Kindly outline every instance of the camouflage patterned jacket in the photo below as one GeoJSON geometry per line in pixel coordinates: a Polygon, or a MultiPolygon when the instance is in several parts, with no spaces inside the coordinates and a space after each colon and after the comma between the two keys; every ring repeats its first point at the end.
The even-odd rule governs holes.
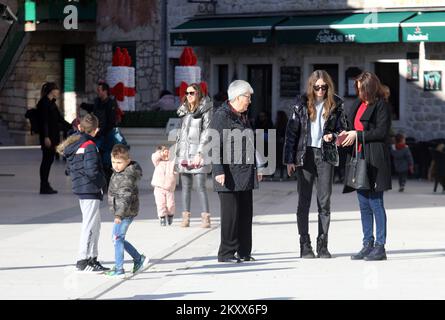
{"type": "Polygon", "coordinates": [[[134,217],[138,215],[139,209],[139,201],[138,182],[142,176],[142,170],[140,166],[137,162],[133,161],[121,172],[113,172],[108,189],[108,202],[111,212],[114,216],[118,216],[122,218],[134,217]]]}

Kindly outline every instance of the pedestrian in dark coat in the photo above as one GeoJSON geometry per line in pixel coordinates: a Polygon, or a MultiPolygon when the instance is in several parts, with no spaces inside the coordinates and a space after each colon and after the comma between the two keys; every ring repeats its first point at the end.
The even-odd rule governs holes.
{"type": "Polygon", "coordinates": [[[442,185],[442,191],[445,192],[445,145],[441,143],[432,151],[432,155],[431,172],[432,180],[434,180],[434,187],[433,191],[435,192],[437,191],[437,187],[439,183],[442,185]]]}
{"type": "Polygon", "coordinates": [[[104,82],[99,82],[96,91],[98,95],[93,104],[82,103],[79,107],[95,115],[99,121],[99,131],[95,139],[95,141],[99,149],[101,156],[105,174],[106,174],[107,184],[108,184],[112,174],[111,157],[110,158],[111,151],[114,145],[114,134],[113,130],[116,126],[116,114],[118,107],[116,100],[110,94],[110,88],[108,84],[104,82]]]}
{"type": "Polygon", "coordinates": [[[412,155],[409,147],[406,143],[405,136],[402,134],[397,134],[395,137],[395,144],[392,146],[391,153],[393,157],[393,161],[395,170],[398,176],[399,184],[399,192],[404,192],[405,187],[408,175],[414,173],[414,164],[412,155]]]}
{"type": "Polygon", "coordinates": [[[58,192],[52,188],[49,182],[49,178],[50,170],[56,154],[56,147],[60,142],[60,134],[61,130],[67,127],[71,127],[69,123],[65,121],[58,108],[56,101],[60,93],[59,89],[55,83],[51,82],[47,82],[42,86],[41,97],[37,105],[37,109],[41,117],[41,126],[39,132],[39,137],[42,153],[42,160],[40,168],[40,194],[55,194],[58,192]]]}
{"type": "MultiPolygon", "coordinates": [[[[355,190],[345,184],[344,192],[357,191],[361,215],[362,226],[364,235],[362,250],[350,258],[354,260],[386,260],[385,244],[386,240],[386,213],[383,200],[383,192],[392,188],[390,150],[389,146],[390,140],[391,118],[390,107],[384,99],[385,95],[380,81],[375,74],[365,71],[356,80],[356,91],[359,95],[359,99],[354,104],[347,114],[350,130],[339,136],[345,136],[342,146],[353,146],[358,141],[359,158],[364,151],[367,165],[367,173],[370,184],[370,190],[355,190]],[[376,223],[376,239],[373,234],[374,218],[376,223]]],[[[351,152],[347,157],[347,164],[350,160],[352,151],[356,149],[351,147],[351,152]]],[[[345,174],[348,178],[348,166],[345,174]]]]}
{"type": "MultiPolygon", "coordinates": [[[[212,170],[214,179],[214,187],[220,198],[221,210],[221,241],[218,254],[218,262],[231,262],[250,261],[254,260],[251,256],[252,242],[253,197],[252,192],[258,185],[258,180],[262,180],[262,176],[257,174],[257,168],[255,162],[255,154],[253,142],[253,132],[247,116],[247,110],[251,101],[253,90],[248,82],[241,80],[236,80],[230,84],[228,91],[229,101],[218,108],[213,117],[211,124],[211,128],[217,131],[220,137],[219,158],[214,161],[212,170]],[[248,136],[245,143],[236,144],[230,136],[236,132],[248,136]]],[[[236,135],[235,139],[243,138],[236,135]]]]}

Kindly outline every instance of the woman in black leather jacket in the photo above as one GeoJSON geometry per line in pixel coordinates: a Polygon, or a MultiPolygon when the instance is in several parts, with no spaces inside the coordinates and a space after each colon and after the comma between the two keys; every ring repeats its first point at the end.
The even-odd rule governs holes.
{"type": "Polygon", "coordinates": [[[48,82],[43,85],[41,91],[41,98],[36,106],[41,116],[41,126],[39,132],[39,137],[42,153],[42,160],[40,168],[40,194],[55,194],[58,192],[52,188],[49,182],[49,177],[51,166],[54,160],[56,152],[55,148],[60,142],[60,131],[64,128],[70,127],[70,124],[65,121],[57,106],[56,102],[60,92],[58,86],[52,82],[48,82]]]}
{"type": "Polygon", "coordinates": [[[328,248],[328,233],[330,222],[330,198],[332,191],[334,169],[339,163],[339,158],[336,143],[337,136],[348,127],[343,107],[343,100],[334,94],[334,87],[332,79],[325,70],[317,70],[312,73],[307,82],[306,94],[298,97],[297,103],[292,109],[292,114],[287,125],[283,157],[290,176],[296,171],[298,186],[298,198],[297,221],[300,238],[300,254],[302,258],[316,258],[311,246],[309,231],[309,212],[314,181],[316,181],[317,200],[319,213],[318,220],[317,258],[331,258],[328,248]]]}

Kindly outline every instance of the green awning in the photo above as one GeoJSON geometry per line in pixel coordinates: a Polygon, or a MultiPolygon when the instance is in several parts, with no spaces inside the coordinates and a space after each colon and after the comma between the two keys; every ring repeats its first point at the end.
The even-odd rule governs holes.
{"type": "Polygon", "coordinates": [[[276,17],[252,17],[230,18],[196,19],[186,22],[174,28],[170,31],[171,43],[172,46],[195,46],[228,45],[236,45],[267,44],[272,42],[272,30],[274,26],[286,18],[282,16],[276,17]]]}
{"type": "Polygon", "coordinates": [[[417,15],[406,21],[401,24],[402,30],[402,36],[403,42],[419,42],[423,41],[428,42],[445,42],[445,12],[419,12],[417,15]]]}
{"type": "Polygon", "coordinates": [[[292,17],[288,20],[281,23],[275,27],[276,31],[277,40],[279,44],[308,43],[306,44],[319,43],[376,43],[399,42],[399,31],[400,23],[414,15],[414,12],[384,12],[364,14],[366,13],[307,16],[298,16],[292,17]]]}

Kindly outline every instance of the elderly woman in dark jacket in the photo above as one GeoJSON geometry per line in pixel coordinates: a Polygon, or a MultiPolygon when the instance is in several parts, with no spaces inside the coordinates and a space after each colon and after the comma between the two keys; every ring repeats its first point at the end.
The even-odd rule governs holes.
{"type": "Polygon", "coordinates": [[[284,150],[284,162],[288,167],[289,176],[296,170],[298,185],[298,198],[297,221],[300,238],[300,253],[302,258],[315,258],[311,245],[309,230],[309,212],[314,181],[316,181],[318,212],[318,223],[317,256],[321,258],[331,258],[328,248],[328,233],[330,222],[330,198],[332,191],[334,169],[339,163],[339,157],[336,144],[336,136],[348,127],[343,109],[343,100],[334,94],[334,86],[331,78],[327,72],[322,70],[317,70],[308,78],[306,94],[298,98],[297,103],[293,108],[291,117],[288,122],[284,150]]]}
{"type": "Polygon", "coordinates": [[[209,140],[208,130],[213,113],[213,104],[208,97],[204,97],[201,88],[198,84],[191,84],[186,90],[186,95],[184,98],[183,103],[178,109],[177,114],[182,120],[181,128],[178,132],[176,148],[176,154],[178,166],[178,171],[181,175],[182,186],[183,218],[181,225],[183,227],[189,227],[191,214],[191,194],[194,177],[197,184],[197,191],[200,198],[202,210],[201,216],[202,220],[201,227],[206,228],[210,228],[211,224],[208,196],[206,188],[206,175],[211,172],[211,168],[210,164],[204,164],[204,156],[203,151],[209,140]]]}
{"type": "Polygon", "coordinates": [[[229,262],[254,261],[251,256],[252,242],[253,198],[252,190],[258,187],[258,182],[262,176],[257,171],[252,128],[247,117],[247,110],[250,104],[253,90],[248,82],[241,80],[236,80],[229,85],[228,92],[228,101],[218,108],[213,117],[211,128],[218,132],[220,137],[220,148],[219,159],[213,160],[213,173],[215,190],[219,195],[221,207],[221,241],[218,254],[218,262],[229,262]],[[247,142],[238,144],[234,142],[230,135],[235,136],[234,140],[246,138],[247,142]],[[239,136],[235,135],[238,131],[239,136]]]}
{"type": "MultiPolygon", "coordinates": [[[[360,208],[363,233],[363,248],[355,255],[351,256],[351,260],[386,260],[385,244],[386,240],[386,213],[383,198],[384,191],[392,189],[390,153],[389,149],[391,120],[390,106],[384,101],[385,94],[379,79],[375,74],[365,71],[356,80],[356,92],[358,92],[359,98],[348,113],[349,126],[353,130],[340,134],[345,137],[342,146],[353,146],[358,141],[359,156],[364,152],[367,165],[367,172],[370,184],[370,190],[357,190],[358,199],[360,208]],[[374,218],[376,223],[376,239],[373,234],[373,226],[374,218]]],[[[351,192],[356,190],[345,184],[344,192],[351,192]]],[[[352,157],[349,153],[347,163],[352,157]]]]}

